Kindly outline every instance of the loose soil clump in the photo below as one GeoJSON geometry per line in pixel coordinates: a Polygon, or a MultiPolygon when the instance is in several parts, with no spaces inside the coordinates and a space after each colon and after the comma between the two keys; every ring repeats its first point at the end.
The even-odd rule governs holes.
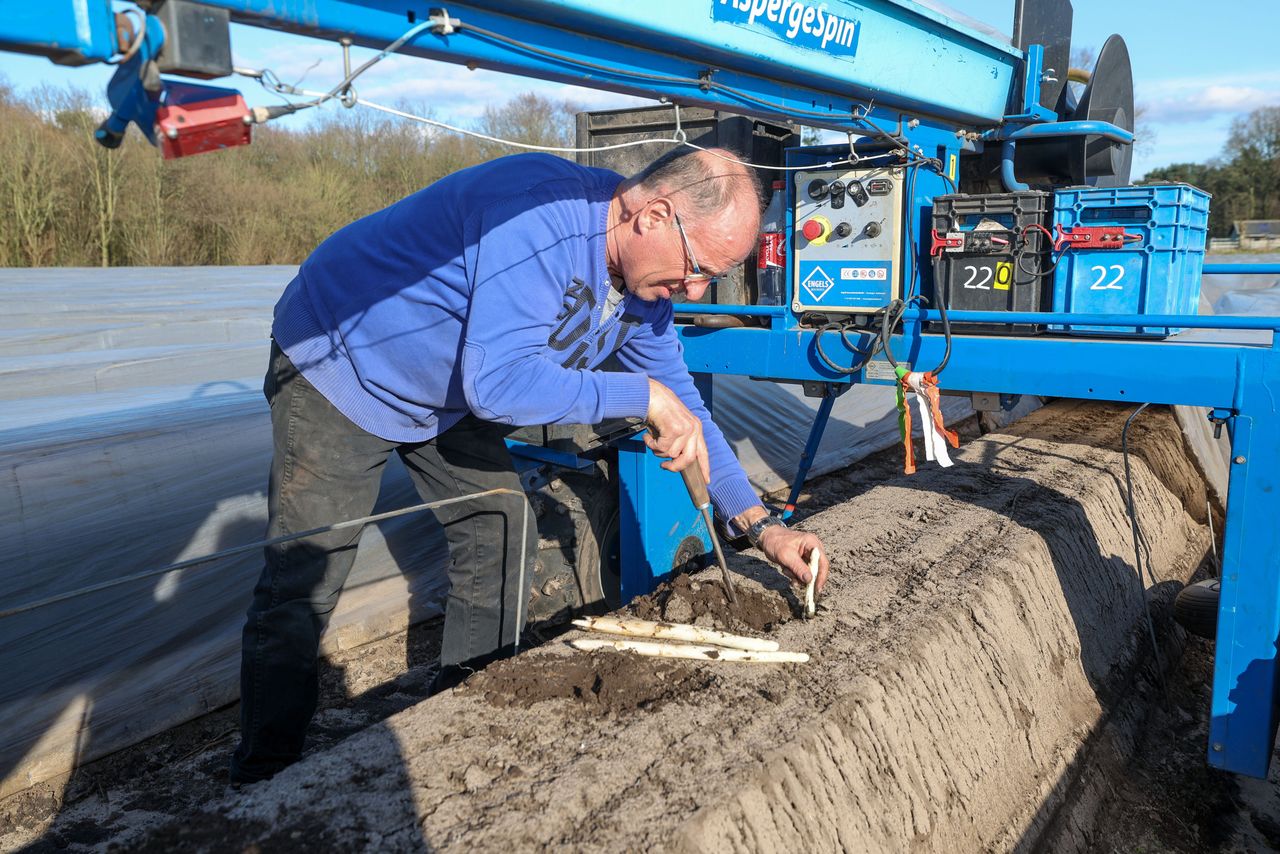
{"type": "Polygon", "coordinates": [[[741,584],[735,586],[737,606],[729,604],[722,581],[681,575],[664,583],[651,593],[635,600],[624,610],[641,619],[689,624],[731,632],[770,632],[795,616],[792,605],[780,591],[769,589],[758,589],[741,584]]]}
{"type": "Polygon", "coordinates": [[[490,704],[499,708],[528,708],[537,703],[555,699],[570,699],[593,710],[615,714],[657,709],[676,697],[695,693],[709,686],[714,679],[710,673],[682,662],[645,658],[633,653],[600,650],[587,654],[578,653],[562,658],[544,658],[531,662],[521,658],[510,659],[491,666],[467,681],[463,693],[480,692],[490,704]]]}

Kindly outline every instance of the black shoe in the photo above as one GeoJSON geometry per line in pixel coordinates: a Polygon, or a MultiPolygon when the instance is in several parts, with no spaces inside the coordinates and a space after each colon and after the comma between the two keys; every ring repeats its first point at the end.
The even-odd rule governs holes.
{"type": "Polygon", "coordinates": [[[463,665],[445,665],[440,668],[432,679],[428,689],[428,696],[433,696],[456,687],[477,671],[475,668],[463,665]]]}
{"type": "Polygon", "coordinates": [[[246,769],[239,762],[239,748],[231,756],[228,767],[228,777],[231,784],[238,787],[263,781],[269,779],[282,770],[292,764],[292,760],[269,768],[246,769]]]}

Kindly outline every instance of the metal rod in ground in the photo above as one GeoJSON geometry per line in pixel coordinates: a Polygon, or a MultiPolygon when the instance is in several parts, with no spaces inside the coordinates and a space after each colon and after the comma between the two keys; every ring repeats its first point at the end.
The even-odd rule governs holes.
{"type": "Polygon", "coordinates": [[[700,507],[713,548],[714,553],[722,574],[723,583],[727,593],[728,602],[736,607],[737,601],[736,594],[722,549],[715,528],[710,506],[700,507]]]}

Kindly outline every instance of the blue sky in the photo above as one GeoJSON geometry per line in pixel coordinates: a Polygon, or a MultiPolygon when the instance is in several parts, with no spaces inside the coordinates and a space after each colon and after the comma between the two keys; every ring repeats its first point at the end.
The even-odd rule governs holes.
{"type": "MultiPolygon", "coordinates": [[[[1099,47],[1113,31],[1124,35],[1132,57],[1137,102],[1146,106],[1146,122],[1155,135],[1135,152],[1134,177],[1154,167],[1176,162],[1201,161],[1220,154],[1233,118],[1262,106],[1280,106],[1280,3],[1267,0],[1075,0],[1073,46],[1099,47]]],[[[569,98],[592,110],[647,103],[613,94],[393,56],[370,72],[357,85],[361,96],[388,103],[407,98],[439,119],[465,123],[475,120],[488,104],[501,104],[517,91],[533,90],[553,98],[569,98]]],[[[340,77],[340,52],[336,45],[238,26],[233,29],[233,51],[238,65],[273,68],[286,82],[305,77],[304,86],[323,88],[340,77]]],[[[0,53],[0,75],[22,92],[44,83],[76,85],[102,94],[111,70],[101,66],[65,70],[43,59],[0,53]]],[[[951,7],[1008,33],[1011,28],[1013,0],[948,0],[951,7]]],[[[240,79],[227,85],[240,87],[251,104],[274,102],[251,81],[240,79]]],[[[371,54],[357,51],[357,61],[371,54]]],[[[283,121],[306,121],[301,115],[283,121]]]]}

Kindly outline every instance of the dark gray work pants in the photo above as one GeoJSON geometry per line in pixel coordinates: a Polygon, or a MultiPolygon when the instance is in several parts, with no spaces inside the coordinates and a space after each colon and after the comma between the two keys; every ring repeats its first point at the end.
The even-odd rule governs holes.
{"type": "MultiPolygon", "coordinates": [[[[452,559],[441,659],[442,666],[478,666],[509,651],[518,638],[517,609],[523,615],[533,572],[524,573],[525,589],[518,589],[522,514],[527,504],[503,438],[512,429],[469,416],[429,442],[405,445],[373,436],[348,420],[306,380],[275,344],[263,389],[271,408],[274,448],[269,487],[269,538],[370,515],[377,497],[384,465],[393,451],[399,454],[424,502],[504,487],[518,491],[432,510],[445,529],[452,559]]],[[[318,647],[356,554],[361,529],[352,528],[265,548],[265,566],[254,592],[243,633],[241,687],[241,743],[231,759],[231,779],[243,782],[267,777],[300,757],[305,733],[318,701],[318,647]]],[[[524,554],[530,563],[536,549],[536,526],[530,513],[524,554]]]]}

